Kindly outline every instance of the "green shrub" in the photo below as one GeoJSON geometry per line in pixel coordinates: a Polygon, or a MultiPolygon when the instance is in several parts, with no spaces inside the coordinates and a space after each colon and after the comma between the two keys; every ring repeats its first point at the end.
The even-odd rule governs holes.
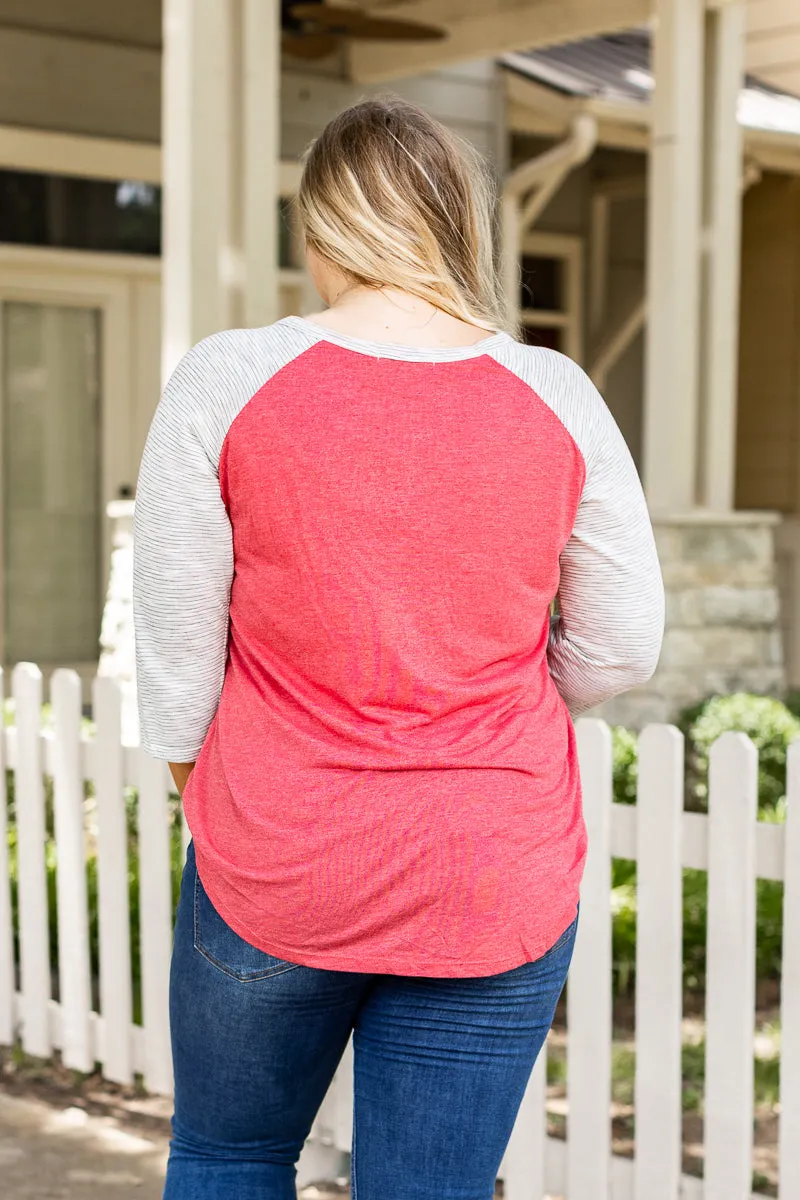
{"type": "Polygon", "coordinates": [[[774,698],[746,693],[737,693],[727,696],[715,696],[681,713],[677,723],[686,738],[687,808],[706,812],[708,800],[708,756],[711,745],[724,733],[730,731],[742,732],[749,736],[759,753],[759,809],[763,811],[775,810],[785,793],[786,754],[789,744],[800,735],[800,719],[782,702],[774,698]]]}
{"type": "Polygon", "coordinates": [[[614,726],[612,730],[613,758],[613,800],[619,803],[635,804],[638,773],[637,750],[638,746],[637,735],[623,726],[614,726]]]}
{"type": "MultiPolygon", "coordinates": [[[[712,744],[727,731],[743,732],[749,736],[759,752],[759,819],[779,823],[786,819],[785,776],[788,745],[800,734],[800,693],[795,698],[795,711],[779,700],[738,692],[730,696],[713,697],[681,713],[677,723],[686,737],[687,788],[686,808],[707,812],[708,790],[708,756],[712,744]]],[[[629,991],[635,976],[636,933],[636,863],[615,859],[612,866],[613,955],[615,992],[629,991]]],[[[684,984],[689,990],[701,989],[705,984],[707,920],[707,873],[687,868],[683,873],[683,940],[684,984]]],[[[783,884],[759,879],[756,886],[757,914],[756,968],[758,979],[779,978],[782,952],[783,884]]],[[[614,799],[617,803],[635,804],[637,770],[635,733],[619,727],[613,729],[614,799]]]]}

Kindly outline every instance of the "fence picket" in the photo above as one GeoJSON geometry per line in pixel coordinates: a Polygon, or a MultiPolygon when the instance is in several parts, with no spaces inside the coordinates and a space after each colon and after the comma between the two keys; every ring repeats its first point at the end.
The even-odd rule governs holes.
{"type": "Polygon", "coordinates": [[[612,742],[610,730],[604,722],[582,718],[576,724],[585,819],[590,842],[581,891],[581,907],[575,950],[567,987],[568,1121],[567,1164],[568,1200],[610,1200],[611,1142],[610,1103],[612,1024],[612,932],[610,903],[612,742]]]}
{"type": "Polygon", "coordinates": [[[172,906],[170,860],[170,827],[168,821],[168,788],[166,764],[140,751],[138,759],[139,799],[139,845],[141,965],[143,1020],[145,1035],[145,1086],[153,1091],[168,1095],[172,1089],[169,1026],[169,974],[172,940],[172,906]]]}
{"type": "Polygon", "coordinates": [[[506,1200],[542,1200],[545,1194],[546,1112],[547,1046],[545,1042],[539,1055],[528,1083],[501,1169],[506,1200]]]}
{"type": "Polygon", "coordinates": [[[92,1071],[94,1060],[90,1022],[91,990],[83,800],[83,778],[81,758],[81,717],[82,695],[81,682],[76,672],[69,670],[56,670],[51,681],[51,699],[54,717],[53,762],[54,812],[57,864],[57,896],[59,985],[62,1026],[62,1059],[66,1066],[85,1072],[92,1071]]]}
{"type": "Polygon", "coordinates": [[[4,693],[4,675],[0,666],[0,1044],[11,1045],[15,1035],[14,1001],[15,993],[15,972],[10,870],[8,846],[6,767],[6,741],[3,715],[4,693]]]}
{"type": "Polygon", "coordinates": [[[42,677],[37,666],[22,662],[14,669],[13,682],[17,736],[16,802],[21,983],[22,1001],[22,1043],[24,1051],[44,1058],[51,1053],[49,1006],[51,991],[47,884],[45,850],[45,809],[41,749],[42,677]]]}
{"type": "Polygon", "coordinates": [[[789,747],[787,765],[787,812],[784,849],[783,946],[781,997],[780,1121],[779,1128],[779,1194],[782,1200],[792,1200],[800,1195],[800,1053],[800,921],[800,739],[789,747]]]}
{"type": "Polygon", "coordinates": [[[709,768],[709,848],[707,948],[704,1200],[748,1200],[751,1194],[754,1070],[755,975],[755,869],[758,771],[757,751],[746,735],[730,732],[723,735],[711,748],[709,768]]]}
{"type": "Polygon", "coordinates": [[[132,1079],[132,998],[127,824],[123,790],[123,752],[121,740],[121,700],[118,685],[111,678],[97,677],[94,682],[93,705],[96,726],[95,745],[95,772],[98,837],[98,898],[100,1005],[103,1035],[102,1056],[105,1076],[114,1082],[129,1083],[132,1079]]]}
{"type": "MultiPolygon", "coordinates": [[[[650,726],[639,738],[639,794],[636,808],[613,805],[611,731],[600,721],[582,720],[577,732],[589,844],[577,941],[568,988],[568,1141],[545,1137],[546,1058],[543,1052],[534,1070],[500,1171],[507,1200],[541,1200],[545,1191],[584,1200],[751,1200],[755,970],[755,879],[784,880],[780,1161],[780,1200],[800,1196],[800,997],[800,741],[789,751],[786,825],[757,825],[757,755],[742,735],[726,734],[711,750],[710,814],[682,813],[682,742],[675,729],[650,726]],[[709,871],[705,1180],[681,1176],[680,1058],[682,869],[690,866],[709,871]],[[638,862],[636,1159],[612,1158],[610,1107],[612,1036],[612,981],[610,875],[612,851],[638,862]]],[[[0,792],[0,1043],[11,1041],[21,1020],[25,1050],[45,1057],[59,1044],[69,1065],[85,1070],[100,1056],[105,1077],[125,1083],[140,1069],[151,1091],[171,1092],[168,998],[172,921],[168,780],[165,765],[120,742],[120,688],[109,678],[94,681],[95,739],[80,740],[80,684],[72,671],[56,671],[51,684],[55,723],[52,735],[41,731],[42,678],[36,666],[22,663],[12,675],[17,727],[0,734],[0,780],[6,766],[15,773],[21,943],[21,995],[15,995],[15,970],[5,807],[0,792]],[[128,845],[124,783],[139,784],[140,906],[144,1027],[132,1025],[128,845]],[[83,813],[83,776],[94,779],[96,787],[101,1014],[91,1013],[83,813]],[[53,774],[57,860],[60,1000],[50,1000],[44,774],[53,774]]],[[[349,1145],[352,1114],[351,1052],[348,1048],[304,1150],[305,1171],[334,1169],[335,1151],[349,1145]]],[[[180,836],[185,851],[190,834],[182,818],[180,836]]]]}
{"type": "Polygon", "coordinates": [[[647,726],[638,739],[637,831],[636,852],[637,866],[635,1148],[635,1200],[677,1200],[680,1188],[682,1120],[681,1033],[683,969],[682,954],[682,820],[684,767],[683,738],[677,729],[667,726],[647,726]]]}

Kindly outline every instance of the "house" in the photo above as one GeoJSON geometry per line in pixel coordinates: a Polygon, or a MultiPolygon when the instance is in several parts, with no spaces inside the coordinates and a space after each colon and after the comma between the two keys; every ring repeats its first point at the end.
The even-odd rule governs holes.
{"type": "Polygon", "coordinates": [[[662,664],[652,685],[608,709],[614,720],[662,717],[711,690],[777,690],[800,679],[800,99],[800,23],[792,0],[533,0],[490,7],[472,0],[320,5],[313,23],[273,0],[146,0],[126,8],[89,0],[0,0],[0,468],[2,475],[0,656],[6,666],[22,659],[77,667],[87,680],[96,668],[104,604],[105,669],[130,674],[128,523],[139,455],[163,378],[190,344],[221,327],[261,323],[314,306],[289,208],[301,150],[333,113],[367,92],[392,89],[422,104],[489,155],[503,182],[501,220],[509,305],[535,337],[578,357],[602,388],[640,466],[659,539],[668,587],[669,625],[662,664]],[[418,25],[384,41],[374,21],[390,18],[418,25]]]}

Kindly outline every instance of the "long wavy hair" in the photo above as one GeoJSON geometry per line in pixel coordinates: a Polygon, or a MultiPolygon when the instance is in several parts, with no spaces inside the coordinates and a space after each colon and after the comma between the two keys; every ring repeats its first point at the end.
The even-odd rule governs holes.
{"type": "Polygon", "coordinates": [[[498,269],[495,229],[496,196],[494,178],[484,160],[472,146],[420,108],[395,96],[366,99],[335,116],[306,150],[297,203],[306,243],[353,280],[371,287],[391,286],[422,298],[455,317],[489,330],[502,329],[506,320],[498,269]]]}

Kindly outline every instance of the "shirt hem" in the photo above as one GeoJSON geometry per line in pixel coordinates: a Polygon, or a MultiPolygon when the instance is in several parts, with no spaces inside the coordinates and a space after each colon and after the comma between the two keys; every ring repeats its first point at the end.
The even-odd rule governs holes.
{"type": "Polygon", "coordinates": [[[220,916],[237,935],[262,952],[299,966],[364,974],[382,974],[440,978],[472,978],[499,974],[537,960],[547,953],[574,920],[577,909],[577,898],[571,908],[575,910],[564,923],[557,922],[557,930],[539,950],[527,940],[516,954],[492,959],[448,960],[427,960],[421,963],[419,959],[393,954],[388,957],[375,957],[368,954],[356,956],[300,951],[275,941],[258,936],[223,904],[218,899],[214,887],[209,888],[201,877],[201,881],[208,897],[220,916]]]}

